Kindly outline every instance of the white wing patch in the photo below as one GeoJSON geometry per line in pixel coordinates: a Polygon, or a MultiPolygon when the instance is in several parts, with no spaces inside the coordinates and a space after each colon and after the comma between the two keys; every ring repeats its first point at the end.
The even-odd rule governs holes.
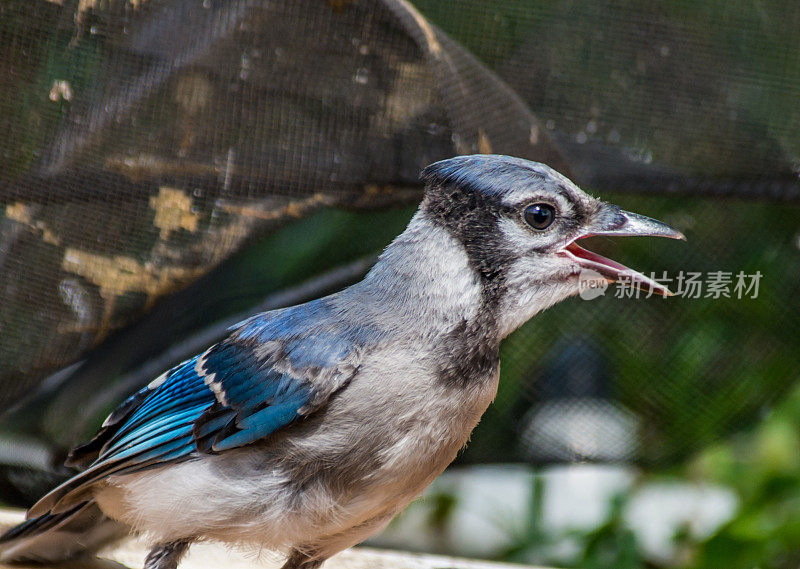
{"type": "Polygon", "coordinates": [[[210,348],[198,358],[195,367],[195,372],[201,377],[203,377],[204,384],[214,393],[215,397],[220,404],[227,407],[229,406],[225,391],[221,383],[216,381],[216,371],[208,374],[206,372],[203,368],[206,362],[206,357],[210,348]]]}
{"type": "Polygon", "coordinates": [[[149,383],[146,387],[150,390],[154,390],[161,386],[167,379],[171,370],[168,370],[160,375],[149,383]]]}

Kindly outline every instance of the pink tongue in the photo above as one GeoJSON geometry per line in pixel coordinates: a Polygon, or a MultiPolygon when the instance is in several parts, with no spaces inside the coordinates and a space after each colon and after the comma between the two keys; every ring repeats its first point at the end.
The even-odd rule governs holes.
{"type": "Polygon", "coordinates": [[[632,271],[629,268],[619,263],[581,247],[574,242],[568,245],[565,249],[577,257],[623,271],[632,271]]]}
{"type": "Polygon", "coordinates": [[[617,281],[623,276],[627,276],[632,282],[637,284],[664,296],[672,296],[672,293],[664,286],[652,280],[644,275],[608,258],[582,248],[573,242],[564,249],[574,256],[587,261],[592,264],[587,268],[592,268],[599,272],[605,277],[617,281]]]}

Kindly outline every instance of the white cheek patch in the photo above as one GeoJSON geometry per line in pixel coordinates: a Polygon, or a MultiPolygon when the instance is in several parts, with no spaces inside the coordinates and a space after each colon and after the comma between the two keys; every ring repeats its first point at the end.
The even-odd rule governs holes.
{"type": "Polygon", "coordinates": [[[444,229],[435,226],[430,229],[429,242],[435,242],[437,246],[426,249],[429,254],[419,256],[416,261],[424,274],[438,275],[441,284],[439,294],[443,297],[439,299],[443,306],[450,306],[458,313],[464,314],[468,318],[472,318],[480,305],[481,287],[476,276],[469,263],[469,259],[465,248],[444,229]]]}
{"type": "Polygon", "coordinates": [[[498,323],[501,337],[508,335],[538,313],[578,292],[575,280],[570,277],[571,270],[568,263],[561,257],[554,255],[544,255],[535,257],[521,257],[508,270],[506,276],[506,290],[499,308],[498,323]]]}
{"type": "Polygon", "coordinates": [[[444,228],[430,221],[424,215],[416,215],[408,228],[386,251],[383,256],[385,263],[377,265],[366,277],[366,281],[402,283],[399,292],[399,308],[415,306],[413,313],[426,312],[432,317],[425,325],[432,327],[444,327],[448,330],[457,325],[463,318],[472,319],[480,308],[482,289],[477,275],[470,264],[470,260],[464,245],[444,228]]]}

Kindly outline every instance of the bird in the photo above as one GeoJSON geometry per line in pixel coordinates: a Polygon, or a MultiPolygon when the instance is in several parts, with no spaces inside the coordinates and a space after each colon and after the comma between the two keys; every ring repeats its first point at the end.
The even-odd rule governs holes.
{"type": "Polygon", "coordinates": [[[650,292],[668,297],[670,290],[646,276],[576,244],[588,236],[657,236],[684,240],[682,233],[663,223],[590,196],[564,176],[544,164],[502,155],[463,155],[433,163],[420,172],[426,193],[404,232],[392,240],[360,283],[303,304],[257,314],[233,326],[222,340],[162,374],[111,412],[94,439],[70,451],[67,463],[80,471],[32,505],[24,522],[0,536],[0,562],[59,561],[89,554],[132,531],[143,535],[152,546],[145,560],[145,569],[175,569],[193,542],[210,541],[285,554],[283,569],[316,569],[328,558],[379,531],[434,480],[456,458],[498,390],[500,341],[542,310],[579,293],[582,275],[589,274],[607,283],[624,279],[650,292]]]}

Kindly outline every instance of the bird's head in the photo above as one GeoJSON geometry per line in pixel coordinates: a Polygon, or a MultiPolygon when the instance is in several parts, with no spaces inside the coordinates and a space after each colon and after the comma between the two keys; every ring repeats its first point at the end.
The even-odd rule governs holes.
{"type": "Polygon", "coordinates": [[[505,336],[537,312],[579,292],[580,280],[589,274],[612,283],[626,277],[631,284],[664,296],[671,294],[664,286],[623,265],[580,247],[576,242],[588,236],[655,236],[684,239],[680,232],[659,221],[623,210],[617,206],[589,196],[564,176],[543,164],[501,155],[474,155],[457,157],[431,164],[420,174],[428,189],[420,213],[445,230],[464,247],[470,264],[480,283],[484,300],[497,315],[500,336],[505,336]]]}

